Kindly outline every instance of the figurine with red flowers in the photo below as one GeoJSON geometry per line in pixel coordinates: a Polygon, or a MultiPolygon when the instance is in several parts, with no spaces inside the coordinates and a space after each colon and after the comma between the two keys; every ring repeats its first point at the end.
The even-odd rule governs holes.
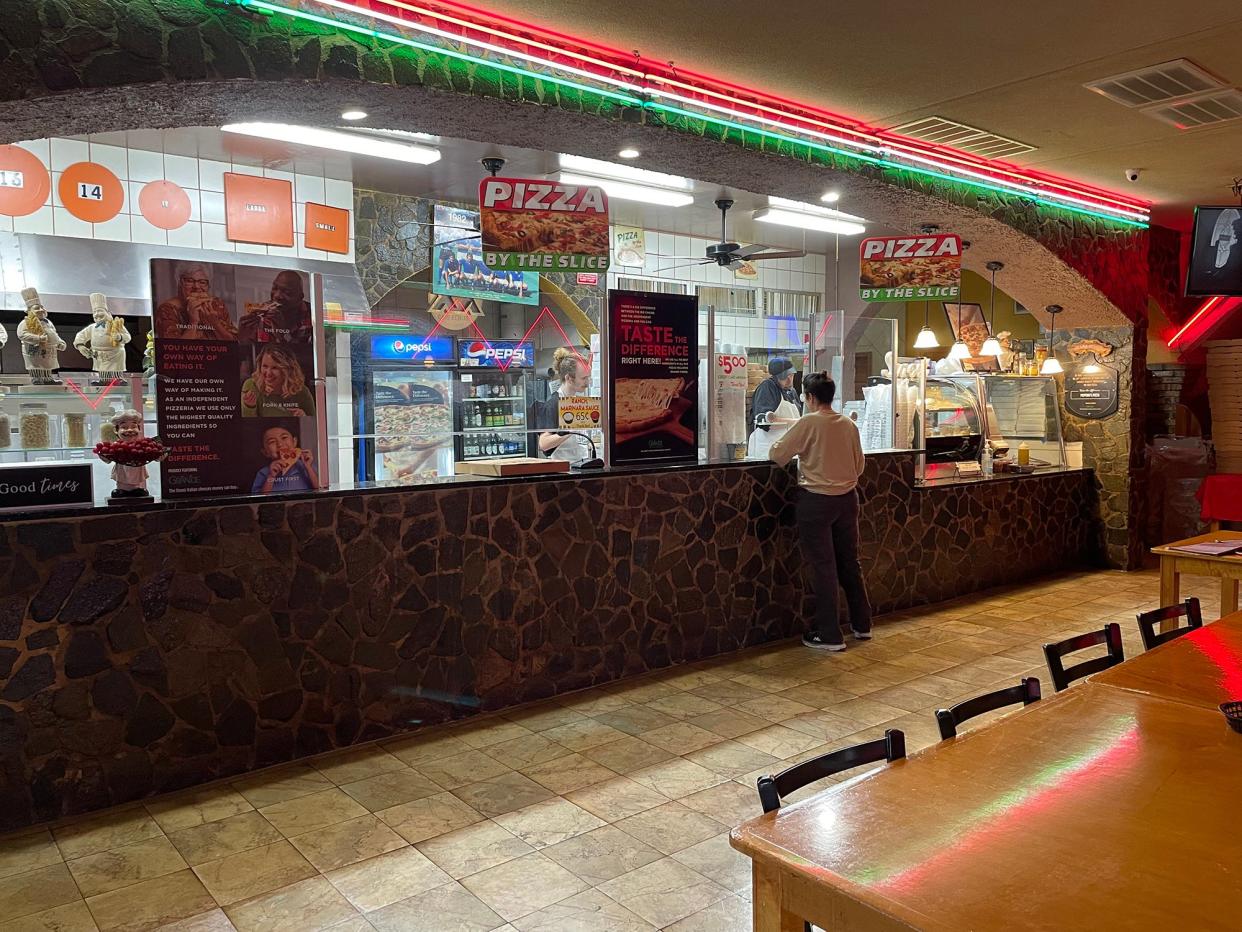
{"type": "Polygon", "coordinates": [[[118,440],[96,444],[94,453],[104,462],[113,464],[111,475],[117,486],[109,499],[109,504],[141,503],[154,501],[147,491],[148,475],[146,465],[161,460],[168,452],[158,438],[146,438],[143,434],[143,418],[140,412],[130,409],[114,413],[111,422],[118,440]]]}

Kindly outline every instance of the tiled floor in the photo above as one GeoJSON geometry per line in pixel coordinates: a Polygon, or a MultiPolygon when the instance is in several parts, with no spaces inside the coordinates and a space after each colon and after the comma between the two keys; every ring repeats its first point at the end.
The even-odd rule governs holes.
{"type": "MultiPolygon", "coordinates": [[[[0,927],[10,932],[161,929],[194,932],[331,929],[340,932],[651,932],[729,932],[750,929],[749,864],[727,845],[728,828],[759,812],[754,778],[805,757],[901,727],[912,752],[937,741],[933,709],[1034,673],[1052,693],[1039,648],[1043,642],[1120,620],[1130,656],[1140,651],[1133,613],[1157,604],[1157,576],[1103,572],[1066,577],[884,617],[875,640],[829,656],[788,642],[564,697],[558,701],[265,773],[232,783],[0,838],[0,927]]],[[[1207,580],[1189,580],[1188,594],[1201,595],[1206,617],[1216,618],[1218,601],[1207,580]]]]}

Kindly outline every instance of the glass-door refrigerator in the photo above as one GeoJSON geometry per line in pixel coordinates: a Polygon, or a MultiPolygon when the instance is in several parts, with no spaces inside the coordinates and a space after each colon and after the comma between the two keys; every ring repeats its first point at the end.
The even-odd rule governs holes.
{"type": "Polygon", "coordinates": [[[362,372],[355,371],[355,380],[361,380],[363,390],[354,392],[357,400],[356,423],[361,426],[357,443],[358,478],[362,481],[405,481],[415,476],[448,476],[453,474],[453,387],[456,358],[454,337],[437,335],[428,337],[410,334],[370,334],[362,372]]]}
{"type": "Polygon", "coordinates": [[[458,459],[464,461],[487,458],[525,456],[527,452],[527,402],[528,384],[533,374],[534,348],[531,342],[472,339],[462,339],[457,342],[458,415],[456,444],[458,459]]]}

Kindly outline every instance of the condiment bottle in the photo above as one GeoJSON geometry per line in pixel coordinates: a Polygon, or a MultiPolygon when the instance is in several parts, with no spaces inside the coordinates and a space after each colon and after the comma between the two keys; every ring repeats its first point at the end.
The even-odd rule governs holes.
{"type": "Polygon", "coordinates": [[[1017,455],[1017,462],[1019,466],[1027,466],[1030,462],[1030,446],[1024,441],[1019,444],[1017,455]]]}

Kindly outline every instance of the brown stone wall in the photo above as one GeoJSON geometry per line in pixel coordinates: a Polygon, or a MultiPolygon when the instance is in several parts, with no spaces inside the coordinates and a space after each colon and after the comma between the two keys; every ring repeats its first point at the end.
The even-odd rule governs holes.
{"type": "MultiPolygon", "coordinates": [[[[792,522],[790,472],[767,464],[534,482],[324,495],[307,500],[177,508],[0,525],[0,785],[6,786],[0,828],[74,814],[491,709],[501,708],[795,634],[803,629],[808,605],[792,522]]],[[[911,488],[911,456],[870,457],[863,485],[863,557],[874,603],[882,613],[1095,560],[1094,490],[1085,471],[919,491],[911,488]]]]}

